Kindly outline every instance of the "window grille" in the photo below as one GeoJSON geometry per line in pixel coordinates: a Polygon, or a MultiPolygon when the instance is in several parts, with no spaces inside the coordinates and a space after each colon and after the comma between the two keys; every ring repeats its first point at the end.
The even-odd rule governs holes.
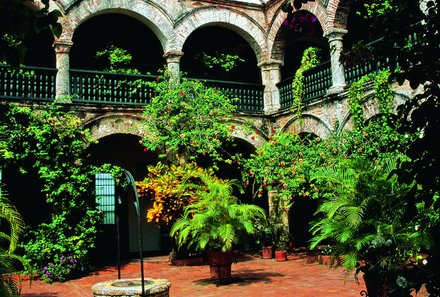
{"type": "Polygon", "coordinates": [[[110,173],[99,173],[95,175],[95,190],[96,196],[97,208],[103,212],[102,224],[115,224],[115,183],[114,179],[110,173]]]}

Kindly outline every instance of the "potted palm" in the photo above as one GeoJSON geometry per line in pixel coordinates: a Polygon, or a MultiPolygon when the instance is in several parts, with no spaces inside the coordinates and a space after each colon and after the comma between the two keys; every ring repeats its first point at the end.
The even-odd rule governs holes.
{"type": "Polygon", "coordinates": [[[194,247],[200,251],[206,251],[208,255],[208,260],[210,267],[211,277],[218,279],[231,278],[232,252],[234,245],[238,244],[245,234],[253,234],[255,231],[255,220],[266,220],[265,210],[255,205],[245,204],[239,203],[238,198],[233,195],[233,185],[239,185],[236,181],[223,180],[211,175],[200,173],[196,175],[200,178],[199,183],[190,182],[187,186],[197,189],[195,193],[197,197],[196,202],[190,204],[185,207],[182,217],[174,223],[171,229],[171,236],[175,237],[179,247],[184,246],[188,248],[194,247]]]}
{"type": "Polygon", "coordinates": [[[345,163],[341,161],[336,168],[326,168],[318,174],[317,178],[323,182],[323,186],[326,190],[325,197],[317,212],[319,218],[313,224],[311,229],[313,236],[311,243],[312,249],[324,241],[331,241],[333,245],[332,254],[335,258],[342,257],[342,265],[349,271],[354,271],[356,276],[361,272],[367,285],[368,296],[408,296],[411,291],[421,289],[421,279],[413,278],[417,269],[414,265],[408,266],[418,254],[426,241],[423,234],[417,231],[417,221],[410,219],[405,196],[411,187],[399,183],[396,176],[391,173],[395,166],[395,160],[388,160],[375,163],[367,160],[358,160],[345,163]]]}

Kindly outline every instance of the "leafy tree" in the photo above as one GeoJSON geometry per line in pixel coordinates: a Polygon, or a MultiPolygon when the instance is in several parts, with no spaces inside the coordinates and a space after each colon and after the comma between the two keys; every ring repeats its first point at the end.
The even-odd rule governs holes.
{"type": "Polygon", "coordinates": [[[56,10],[49,11],[49,0],[41,0],[42,6],[38,5],[37,1],[19,0],[9,0],[7,1],[0,1],[0,60],[5,61],[11,65],[18,66],[24,59],[27,49],[27,40],[30,35],[38,33],[46,29],[51,29],[53,34],[58,37],[61,33],[61,24],[57,23],[58,19],[61,15],[60,11],[56,10]]]}
{"type": "Polygon", "coordinates": [[[164,71],[162,76],[158,77],[154,82],[145,83],[154,88],[156,95],[145,108],[146,119],[144,128],[147,133],[143,139],[143,144],[147,149],[158,152],[160,157],[167,162],[177,164],[191,160],[196,160],[198,156],[208,156],[217,161],[222,160],[222,146],[224,142],[233,140],[232,134],[236,126],[231,124],[235,107],[225,95],[216,89],[204,86],[200,81],[190,80],[183,77],[173,77],[168,71],[164,71]]]}
{"type": "MultiPolygon", "coordinates": [[[[408,81],[411,87],[419,90],[419,94],[400,109],[400,116],[407,121],[403,131],[410,133],[420,133],[419,137],[415,138],[404,151],[409,158],[403,162],[399,170],[400,179],[410,185],[415,180],[418,185],[407,199],[413,204],[422,203],[428,208],[432,206],[438,211],[440,203],[438,198],[440,190],[440,153],[438,149],[438,143],[440,143],[440,123],[439,119],[440,109],[440,66],[440,29],[438,1],[429,0],[425,1],[395,0],[380,1],[376,0],[369,0],[364,3],[364,8],[359,11],[372,24],[372,28],[383,34],[384,38],[374,49],[374,54],[390,59],[392,70],[398,70],[394,77],[401,83],[408,81]],[[412,39],[407,38],[411,35],[412,39]]],[[[430,273],[431,278],[427,285],[428,292],[435,295],[440,295],[440,247],[437,241],[433,241],[430,250],[431,257],[428,261],[431,268],[430,273]]],[[[429,222],[425,231],[433,235],[440,233],[440,220],[436,219],[437,223],[429,222]]]]}

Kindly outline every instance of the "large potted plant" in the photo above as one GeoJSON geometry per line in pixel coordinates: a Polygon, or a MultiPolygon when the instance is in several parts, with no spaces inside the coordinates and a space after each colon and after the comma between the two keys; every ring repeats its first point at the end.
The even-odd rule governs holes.
{"type": "Polygon", "coordinates": [[[409,296],[410,292],[420,290],[423,279],[417,276],[419,270],[416,259],[427,239],[421,232],[417,232],[417,220],[412,220],[409,214],[417,217],[417,210],[408,208],[407,202],[404,198],[410,189],[407,185],[400,184],[392,171],[395,167],[396,160],[388,159],[374,162],[362,159],[346,162],[339,162],[337,167],[325,169],[316,175],[326,190],[324,202],[319,207],[317,213],[319,218],[314,223],[311,229],[314,236],[311,242],[311,248],[315,248],[319,244],[329,239],[333,244],[332,254],[336,257],[342,256],[342,265],[349,271],[355,271],[356,277],[360,272],[364,276],[369,296],[409,296]]]}
{"type": "Polygon", "coordinates": [[[178,246],[194,247],[198,250],[207,252],[212,277],[218,279],[231,278],[232,251],[234,245],[238,244],[245,234],[252,234],[256,231],[254,223],[256,219],[262,220],[266,219],[265,211],[256,205],[244,204],[239,203],[238,199],[233,194],[233,185],[239,185],[233,181],[223,180],[211,175],[201,173],[197,175],[200,179],[199,183],[189,183],[188,186],[198,189],[196,190],[197,201],[185,207],[183,215],[171,228],[171,235],[177,239],[178,246]]]}

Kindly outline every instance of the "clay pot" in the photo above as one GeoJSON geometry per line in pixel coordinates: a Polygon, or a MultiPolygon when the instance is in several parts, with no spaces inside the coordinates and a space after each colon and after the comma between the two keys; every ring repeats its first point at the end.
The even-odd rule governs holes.
{"type": "Polygon", "coordinates": [[[275,251],[275,257],[276,261],[280,261],[279,262],[283,261],[287,261],[287,250],[282,250],[280,251],[275,251]]]}

